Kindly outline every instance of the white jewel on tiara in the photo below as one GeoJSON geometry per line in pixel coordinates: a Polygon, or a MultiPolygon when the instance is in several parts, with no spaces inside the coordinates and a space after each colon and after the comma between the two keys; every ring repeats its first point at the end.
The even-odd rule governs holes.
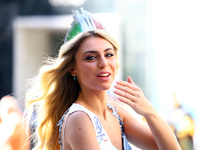
{"type": "Polygon", "coordinates": [[[85,11],[82,7],[81,9],[81,13],[80,14],[78,10],[72,10],[72,12],[74,20],[71,24],[71,26],[68,30],[65,37],[64,43],[68,41],[78,34],[82,32],[84,32],[100,29],[105,30],[105,29],[101,23],[93,16],[92,15],[91,13],[86,10],[85,11]]]}

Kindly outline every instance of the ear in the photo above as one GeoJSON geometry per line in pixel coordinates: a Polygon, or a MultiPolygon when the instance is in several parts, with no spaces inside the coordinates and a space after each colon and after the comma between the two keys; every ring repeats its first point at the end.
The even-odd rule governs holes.
{"type": "Polygon", "coordinates": [[[72,68],[70,71],[71,75],[73,76],[77,76],[77,73],[75,68],[72,68]]]}

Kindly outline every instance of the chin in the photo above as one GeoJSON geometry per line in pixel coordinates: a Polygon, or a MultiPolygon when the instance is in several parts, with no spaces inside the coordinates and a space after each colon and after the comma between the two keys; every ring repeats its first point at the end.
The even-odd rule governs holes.
{"type": "Polygon", "coordinates": [[[106,85],[108,86],[105,86],[101,89],[104,90],[109,90],[111,87],[111,85],[106,85]]]}

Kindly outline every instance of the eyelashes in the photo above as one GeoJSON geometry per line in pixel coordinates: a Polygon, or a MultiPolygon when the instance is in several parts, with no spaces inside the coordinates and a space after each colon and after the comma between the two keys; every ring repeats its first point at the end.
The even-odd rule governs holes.
{"type": "Polygon", "coordinates": [[[84,59],[87,60],[93,60],[97,57],[95,56],[88,56],[84,59]]]}
{"type": "MultiPolygon", "coordinates": [[[[94,60],[99,57],[97,56],[99,55],[88,55],[90,56],[86,56],[85,60],[94,60]]],[[[108,53],[104,55],[106,56],[104,57],[109,57],[107,58],[112,57],[116,55],[112,53],[108,53]]]]}
{"type": "Polygon", "coordinates": [[[111,57],[115,55],[113,53],[109,53],[105,55],[107,56],[105,57],[111,57]]]}

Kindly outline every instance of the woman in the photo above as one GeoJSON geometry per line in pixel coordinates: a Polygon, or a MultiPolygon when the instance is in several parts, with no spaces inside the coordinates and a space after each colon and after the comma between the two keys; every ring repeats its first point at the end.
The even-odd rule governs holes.
{"type": "Polygon", "coordinates": [[[30,91],[27,97],[27,109],[38,103],[38,117],[37,134],[39,138],[38,149],[59,149],[58,140],[62,149],[67,150],[83,150],[87,149],[98,150],[131,149],[126,139],[127,136],[129,142],[142,149],[171,149],[175,150],[180,148],[174,135],[169,127],[159,116],[155,110],[145,97],[141,90],[134,84],[129,76],[126,81],[116,81],[114,93],[117,95],[119,101],[126,103],[139,114],[144,116],[147,121],[149,128],[140,123],[117,102],[108,102],[107,90],[111,87],[116,75],[118,66],[117,56],[119,45],[104,29],[100,23],[87,12],[82,9],[82,16],[77,12],[73,12],[75,20],[66,36],[66,41],[60,49],[58,58],[47,65],[41,67],[39,75],[33,82],[35,86],[30,91]],[[89,29],[83,30],[86,26],[90,26],[89,29]],[[75,27],[78,33],[73,31],[75,27]],[[56,126],[58,121],[60,127],[56,126]],[[96,28],[91,28],[94,24],[96,28]],[[87,25],[89,21],[91,24],[87,25]]]}

